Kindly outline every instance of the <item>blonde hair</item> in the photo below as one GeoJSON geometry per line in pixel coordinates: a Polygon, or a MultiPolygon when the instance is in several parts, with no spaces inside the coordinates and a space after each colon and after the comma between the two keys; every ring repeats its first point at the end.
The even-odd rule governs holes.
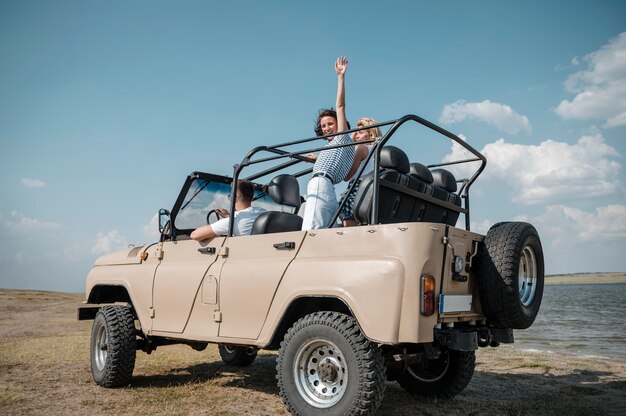
{"type": "MultiPolygon", "coordinates": [[[[371,118],[363,117],[359,119],[357,123],[357,127],[364,127],[377,124],[376,120],[375,120],[371,118]]],[[[378,138],[382,136],[381,131],[379,127],[376,127],[366,130],[370,135],[371,138],[378,138]]]]}

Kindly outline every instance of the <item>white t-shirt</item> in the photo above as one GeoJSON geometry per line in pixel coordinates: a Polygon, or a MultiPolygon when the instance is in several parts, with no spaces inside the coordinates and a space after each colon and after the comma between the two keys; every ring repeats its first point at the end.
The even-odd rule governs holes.
{"type": "MultiPolygon", "coordinates": [[[[240,211],[236,211],[234,215],[235,219],[234,228],[234,236],[248,235],[251,233],[253,224],[258,215],[266,211],[265,209],[252,206],[240,211]]],[[[227,235],[228,233],[230,217],[226,218],[223,218],[210,225],[213,231],[217,235],[227,235]]]]}

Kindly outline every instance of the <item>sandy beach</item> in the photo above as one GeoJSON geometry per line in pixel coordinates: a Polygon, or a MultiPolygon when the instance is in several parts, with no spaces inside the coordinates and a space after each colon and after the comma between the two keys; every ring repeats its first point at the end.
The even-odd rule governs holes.
{"type": "MultiPolygon", "coordinates": [[[[275,381],[275,353],[263,352],[251,366],[243,369],[223,365],[215,345],[202,352],[197,352],[186,346],[164,347],[149,355],[139,352],[132,385],[119,389],[99,388],[92,380],[89,364],[89,341],[91,322],[77,322],[75,309],[82,296],[49,292],[0,290],[0,413],[15,415],[118,414],[122,413],[184,415],[266,415],[287,414],[279,396],[275,381]]],[[[478,350],[476,372],[472,381],[464,392],[452,400],[419,400],[407,394],[395,382],[388,382],[384,400],[378,415],[626,415],[626,361],[589,356],[585,357],[535,351],[522,351],[509,346],[478,350]]]]}

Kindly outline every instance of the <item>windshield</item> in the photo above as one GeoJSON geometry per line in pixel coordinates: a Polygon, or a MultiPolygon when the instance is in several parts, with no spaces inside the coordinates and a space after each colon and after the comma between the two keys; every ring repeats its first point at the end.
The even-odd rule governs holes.
{"type": "MultiPolygon", "coordinates": [[[[204,179],[196,178],[192,183],[175,218],[174,224],[176,229],[181,230],[192,230],[208,223],[209,219],[211,223],[217,220],[217,215],[212,215],[207,219],[208,214],[214,209],[219,208],[229,210],[230,206],[230,201],[229,196],[231,192],[231,185],[221,182],[214,182],[204,179]]],[[[266,194],[257,189],[251,206],[262,208],[273,211],[279,211],[293,213],[293,208],[277,204],[266,194]]]]}

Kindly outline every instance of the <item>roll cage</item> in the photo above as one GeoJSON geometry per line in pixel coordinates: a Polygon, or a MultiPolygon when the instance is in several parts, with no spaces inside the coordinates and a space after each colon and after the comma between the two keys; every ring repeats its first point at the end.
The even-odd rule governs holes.
{"type": "MultiPolygon", "coordinates": [[[[397,119],[384,122],[369,126],[347,130],[342,133],[351,133],[376,127],[391,126],[383,136],[368,157],[366,161],[355,174],[356,179],[363,175],[363,169],[372,156],[374,159],[374,171],[378,172],[380,168],[380,154],[382,149],[401,126],[408,122],[416,122],[452,140],[477,157],[442,163],[427,165],[428,168],[432,168],[481,161],[480,165],[470,178],[458,180],[462,185],[458,193],[464,203],[459,212],[464,213],[466,230],[470,231],[469,194],[469,190],[471,186],[484,169],[486,165],[486,158],[470,145],[452,133],[425,119],[415,115],[410,114],[397,119]]],[[[334,133],[323,136],[319,136],[268,146],[259,146],[254,148],[244,157],[240,163],[234,166],[233,181],[234,193],[240,176],[244,168],[257,164],[271,161],[285,159],[289,160],[245,178],[252,181],[258,178],[278,171],[302,162],[313,162],[305,154],[326,150],[337,147],[355,146],[357,143],[342,145],[317,147],[293,152],[285,149],[300,144],[326,139],[338,134],[334,133]],[[253,157],[262,152],[270,153],[274,155],[252,160],[253,157]]],[[[379,175],[373,175],[373,202],[370,223],[375,224],[379,223],[378,207],[379,193],[379,175]]],[[[345,197],[340,203],[337,211],[327,227],[335,223],[343,207],[347,202],[345,197]]],[[[312,166],[294,174],[294,176],[298,177],[312,172],[312,166]]],[[[236,202],[232,198],[229,212],[234,212],[236,202]]],[[[349,192],[353,191],[357,184],[355,180],[350,187],[349,192]]],[[[229,227],[229,236],[233,233],[233,221],[229,227]]],[[[368,140],[359,143],[371,143],[375,140],[368,140]]]]}
{"type": "MultiPolygon", "coordinates": [[[[427,169],[476,162],[481,162],[479,166],[469,178],[457,179],[457,183],[462,183],[458,193],[462,201],[462,207],[452,206],[425,195],[414,194],[415,197],[456,210],[465,216],[465,229],[470,231],[469,192],[471,186],[484,169],[486,165],[486,159],[482,154],[456,135],[425,119],[415,115],[409,114],[398,119],[386,121],[373,125],[347,130],[341,134],[351,133],[376,127],[380,128],[390,126],[369,155],[367,159],[357,171],[353,177],[360,178],[365,167],[372,157],[374,158],[374,172],[380,172],[380,157],[381,151],[398,130],[402,126],[409,122],[414,122],[424,126],[455,142],[476,157],[426,165],[427,169]]],[[[253,182],[257,179],[302,163],[314,163],[312,159],[306,157],[307,154],[340,147],[355,146],[359,143],[354,143],[331,146],[324,146],[293,150],[295,146],[322,140],[326,142],[328,137],[337,135],[337,132],[322,136],[318,136],[267,146],[258,146],[249,151],[240,163],[234,165],[233,178],[199,172],[194,172],[189,176],[188,180],[200,177],[224,183],[232,182],[233,194],[237,192],[237,185],[244,169],[255,165],[277,161],[275,165],[243,178],[253,182]]],[[[373,200],[371,213],[370,224],[379,224],[379,217],[380,180],[379,175],[373,175],[373,200]]],[[[331,227],[336,221],[342,209],[347,202],[347,197],[340,201],[338,209],[327,227],[331,227]]],[[[292,174],[297,178],[311,173],[313,168],[310,166],[292,174]]],[[[181,193],[172,210],[173,218],[181,206],[184,192],[181,193]]],[[[230,199],[230,212],[235,212],[235,198],[230,199]]],[[[229,236],[233,235],[234,221],[229,224],[229,236]]],[[[352,192],[357,185],[357,180],[350,185],[348,193],[352,192]]],[[[264,189],[263,185],[255,184],[255,189],[260,190],[264,189]]],[[[359,142],[360,143],[372,143],[377,141],[373,139],[359,142]]]]}

